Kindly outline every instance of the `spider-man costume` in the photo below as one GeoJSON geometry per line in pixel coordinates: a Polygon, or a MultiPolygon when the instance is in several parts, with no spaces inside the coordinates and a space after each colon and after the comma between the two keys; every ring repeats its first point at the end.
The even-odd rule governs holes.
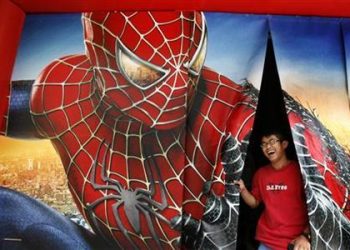
{"type": "MultiPolygon", "coordinates": [[[[57,60],[45,67],[33,86],[30,103],[31,114],[37,132],[40,136],[51,140],[60,156],[68,178],[69,187],[78,208],[97,234],[113,245],[122,248],[176,248],[180,247],[213,248],[235,248],[236,244],[239,201],[239,194],[232,182],[240,177],[257,103],[257,93],[249,84],[239,85],[203,65],[207,46],[206,26],[203,14],[198,12],[110,12],[83,14],[83,22],[86,54],[67,56],[57,60]]],[[[301,124],[305,123],[305,111],[301,112],[293,100],[290,105],[289,116],[296,117],[292,126],[296,135],[304,135],[301,124]]],[[[341,196],[347,198],[347,189],[340,183],[341,196]]],[[[347,205],[347,199],[336,201],[347,205]]],[[[340,214],[340,221],[347,218],[340,214]]]]}

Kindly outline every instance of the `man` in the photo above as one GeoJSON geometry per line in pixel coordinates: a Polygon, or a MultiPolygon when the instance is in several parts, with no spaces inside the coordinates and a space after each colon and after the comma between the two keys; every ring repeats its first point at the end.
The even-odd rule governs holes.
{"type": "Polygon", "coordinates": [[[277,132],[263,134],[261,141],[261,148],[265,157],[270,161],[270,164],[259,169],[254,175],[251,192],[248,191],[243,180],[234,181],[239,187],[241,196],[248,206],[255,208],[262,202],[265,207],[259,220],[256,233],[256,239],[261,243],[258,250],[269,249],[290,249],[293,245],[293,249],[310,249],[310,241],[307,211],[303,186],[303,183],[298,163],[287,158],[286,150],[288,146],[288,142],[282,134],[277,132]]]}

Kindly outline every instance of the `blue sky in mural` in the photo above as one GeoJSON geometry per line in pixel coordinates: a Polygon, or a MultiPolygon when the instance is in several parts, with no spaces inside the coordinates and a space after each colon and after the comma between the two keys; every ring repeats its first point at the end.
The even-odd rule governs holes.
{"type": "Polygon", "coordinates": [[[82,53],[84,52],[82,28],[81,27],[80,15],[76,14],[62,14],[58,15],[28,15],[26,18],[24,28],[22,34],[20,46],[17,55],[16,62],[12,78],[15,80],[30,79],[35,79],[43,67],[53,60],[62,56],[71,54],[82,53]]]}
{"type": "Polygon", "coordinates": [[[258,85],[260,85],[261,77],[265,55],[267,34],[267,23],[265,17],[256,15],[238,15],[218,13],[206,13],[208,32],[208,49],[206,65],[229,77],[231,79],[239,83],[246,78],[251,81],[259,81],[258,85]]]}
{"type": "Polygon", "coordinates": [[[291,81],[296,84],[316,84],[319,86],[331,86],[345,87],[345,70],[344,51],[341,31],[339,23],[341,19],[297,17],[280,17],[270,17],[271,27],[277,61],[279,68],[281,79],[285,73],[287,79],[283,79],[287,82],[291,81]]]}
{"type": "MultiPolygon", "coordinates": [[[[342,25],[342,30],[344,35],[345,53],[346,58],[350,58],[350,21],[348,18],[347,20],[343,20],[342,25]]],[[[348,84],[350,81],[350,60],[346,60],[346,65],[348,84]]],[[[348,87],[348,95],[350,98],[350,90],[348,87]]]]}

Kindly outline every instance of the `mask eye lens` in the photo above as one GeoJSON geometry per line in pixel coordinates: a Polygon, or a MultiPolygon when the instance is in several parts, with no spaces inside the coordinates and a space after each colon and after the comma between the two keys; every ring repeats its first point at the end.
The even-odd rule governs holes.
{"type": "Polygon", "coordinates": [[[118,59],[117,61],[119,68],[124,76],[128,79],[130,83],[142,89],[147,89],[163,80],[169,72],[161,68],[141,59],[129,50],[119,41],[117,44],[117,51],[118,59]]]}
{"type": "Polygon", "coordinates": [[[199,51],[199,53],[196,53],[193,59],[189,64],[189,66],[188,66],[191,73],[198,76],[203,66],[205,59],[207,47],[207,38],[205,35],[203,42],[199,51]]]}
{"type": "Polygon", "coordinates": [[[189,73],[197,77],[200,73],[204,64],[205,59],[207,51],[207,32],[206,28],[204,15],[202,13],[202,21],[203,19],[201,30],[201,36],[200,41],[197,48],[196,47],[196,51],[190,61],[184,64],[184,68],[185,66],[189,71],[189,73]]]}

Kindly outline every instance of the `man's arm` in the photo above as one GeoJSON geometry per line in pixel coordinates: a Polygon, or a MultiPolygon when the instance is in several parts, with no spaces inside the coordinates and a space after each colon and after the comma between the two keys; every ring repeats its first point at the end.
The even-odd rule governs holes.
{"type": "Polygon", "coordinates": [[[251,208],[255,208],[258,207],[259,203],[259,202],[248,190],[245,186],[244,181],[241,179],[237,181],[234,181],[234,184],[239,186],[239,188],[241,196],[247,205],[251,207],[251,208]]]}

